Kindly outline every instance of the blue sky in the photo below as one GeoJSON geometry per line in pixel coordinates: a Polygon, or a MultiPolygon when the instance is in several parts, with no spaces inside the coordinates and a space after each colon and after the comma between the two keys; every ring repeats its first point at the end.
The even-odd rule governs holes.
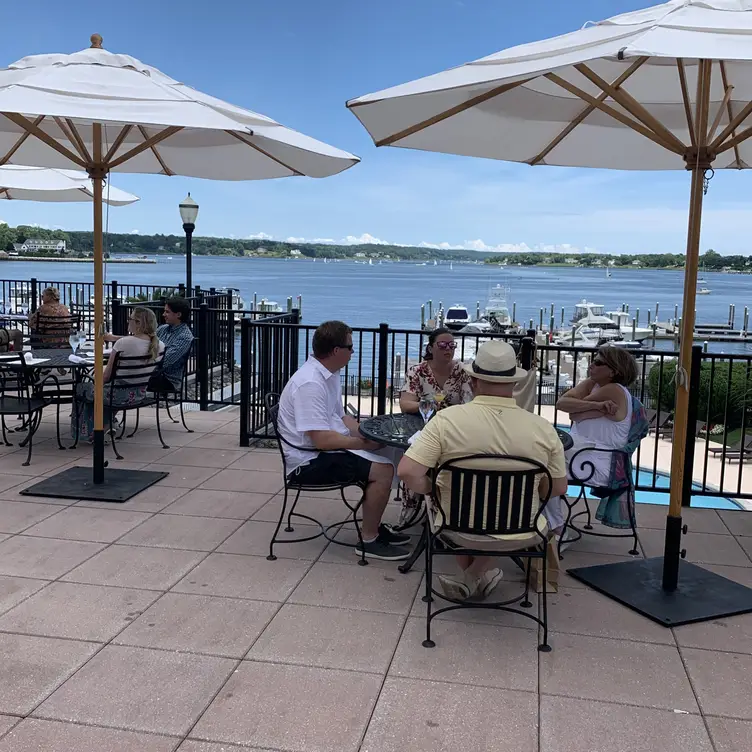
{"type": "MultiPolygon", "coordinates": [[[[376,4],[353,0],[215,0],[206,3],[193,0],[131,0],[127,3],[36,0],[0,3],[0,67],[31,53],[75,51],[87,46],[91,32],[101,32],[107,49],[132,55],[205,92],[269,116],[289,126],[361,156],[363,163],[338,176],[322,180],[302,179],[232,183],[159,176],[117,175],[112,183],[143,198],[136,205],[110,210],[109,225],[111,231],[182,232],[176,206],[189,189],[201,206],[196,234],[247,237],[263,233],[278,239],[373,238],[407,244],[429,243],[484,248],[571,246],[609,252],[683,252],[689,184],[685,173],[628,173],[527,167],[492,161],[375,147],[365,131],[344,106],[347,99],[435,72],[513,45],[577,29],[584,23],[655,4],[649,0],[382,0],[376,4]]],[[[716,176],[706,202],[703,245],[725,253],[745,253],[752,214],[749,208],[749,175],[730,172],[716,176]]],[[[84,230],[92,225],[87,205],[58,205],[0,201],[0,220],[84,230]]]]}

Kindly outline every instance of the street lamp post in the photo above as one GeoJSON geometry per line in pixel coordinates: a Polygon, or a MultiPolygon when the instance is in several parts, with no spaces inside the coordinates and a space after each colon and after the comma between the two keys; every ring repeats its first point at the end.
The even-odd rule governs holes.
{"type": "Polygon", "coordinates": [[[195,229],[195,223],[197,218],[199,207],[198,203],[192,199],[189,192],[187,196],[180,204],[179,209],[186,237],[186,285],[187,297],[192,297],[192,236],[195,229]]]}

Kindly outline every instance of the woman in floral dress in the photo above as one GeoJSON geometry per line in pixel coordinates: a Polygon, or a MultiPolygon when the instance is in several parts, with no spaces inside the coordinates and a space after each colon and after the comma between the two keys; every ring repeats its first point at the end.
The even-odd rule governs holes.
{"type": "MultiPolygon", "coordinates": [[[[434,400],[437,411],[450,406],[470,402],[473,398],[469,377],[459,360],[455,360],[454,356],[457,345],[451,331],[445,328],[437,328],[430,333],[422,362],[409,368],[406,375],[405,383],[400,394],[400,408],[403,413],[418,413],[420,401],[426,398],[434,400]]],[[[420,506],[422,497],[403,488],[402,493],[403,507],[399,525],[410,525],[418,519],[416,509],[420,506]]]]}
{"type": "Polygon", "coordinates": [[[469,378],[460,361],[453,359],[457,345],[451,331],[445,328],[438,328],[430,333],[422,362],[409,368],[400,397],[400,408],[403,413],[418,413],[421,399],[428,398],[435,400],[437,410],[471,401],[473,397],[469,378]]]}

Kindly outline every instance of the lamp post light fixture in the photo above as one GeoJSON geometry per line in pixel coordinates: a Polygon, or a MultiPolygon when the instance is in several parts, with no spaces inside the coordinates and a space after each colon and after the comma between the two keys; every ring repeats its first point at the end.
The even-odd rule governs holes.
{"type": "Polygon", "coordinates": [[[195,229],[195,223],[198,215],[199,205],[188,192],[187,196],[179,205],[179,209],[186,237],[186,291],[187,297],[192,297],[192,236],[195,229]]]}

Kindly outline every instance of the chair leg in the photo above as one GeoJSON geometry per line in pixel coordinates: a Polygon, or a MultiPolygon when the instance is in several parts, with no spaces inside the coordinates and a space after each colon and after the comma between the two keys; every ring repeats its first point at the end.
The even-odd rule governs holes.
{"type": "Polygon", "coordinates": [[[2,425],[2,435],[3,441],[5,446],[13,446],[13,444],[7,440],[6,429],[5,417],[3,414],[1,423],[2,425]]]}
{"type": "Polygon", "coordinates": [[[123,415],[121,425],[120,432],[118,436],[118,440],[122,440],[125,434],[126,428],[127,419],[128,411],[123,411],[123,415]]]}
{"type": "Polygon", "coordinates": [[[531,608],[533,604],[532,603],[529,598],[530,584],[532,565],[532,558],[526,558],[526,570],[525,589],[523,599],[520,603],[520,606],[524,608],[531,608]]]}
{"type": "Polygon", "coordinates": [[[185,418],[182,398],[179,404],[182,424],[186,431],[190,433],[194,433],[194,430],[189,428],[185,422],[185,418]]]}
{"type": "MultiPolygon", "coordinates": [[[[362,533],[357,517],[357,513],[363,505],[365,498],[365,488],[364,490],[360,502],[351,508],[352,512],[353,522],[355,527],[358,540],[358,544],[360,547],[360,558],[358,562],[359,566],[365,566],[369,564],[365,556],[365,551],[363,542],[362,533]]],[[[343,500],[348,508],[349,506],[345,498],[344,487],[341,491],[343,500]]]]}
{"type": "Polygon", "coordinates": [[[58,399],[56,406],[56,434],[57,442],[59,450],[64,450],[67,448],[62,445],[60,431],[60,402],[58,399]]]}
{"type": "Polygon", "coordinates": [[[432,574],[433,538],[429,530],[430,522],[427,517],[426,524],[426,556],[425,565],[426,593],[422,600],[426,603],[426,638],[422,643],[423,647],[430,648],[435,647],[435,643],[431,637],[432,605],[433,601],[432,594],[432,574]]]}
{"type": "MultiPolygon", "coordinates": [[[[281,513],[271,540],[270,543],[269,555],[267,556],[267,560],[273,561],[277,559],[276,555],[274,553],[274,546],[280,528],[285,515],[288,499],[288,489],[285,483],[284,490],[284,498],[281,513]]],[[[298,497],[300,492],[298,490],[298,497]]],[[[297,495],[296,500],[297,502],[297,495]]]]}
{"type": "Polygon", "coordinates": [[[169,403],[167,399],[165,399],[165,406],[168,417],[172,422],[173,423],[178,423],[179,421],[171,415],[169,403]]]}
{"type": "Polygon", "coordinates": [[[633,537],[633,549],[628,552],[634,556],[638,556],[640,553],[638,546],[638,536],[636,526],[636,511],[635,506],[633,501],[630,516],[630,520],[633,537]]]}
{"type": "Polygon", "coordinates": [[[28,429],[28,433],[27,437],[22,444],[27,442],[28,446],[28,452],[26,461],[21,466],[29,466],[31,458],[32,453],[33,435],[35,431],[33,416],[31,414],[29,417],[28,429]]]}
{"type": "Polygon", "coordinates": [[[83,403],[81,403],[74,397],[72,408],[75,415],[73,436],[74,442],[70,449],[76,449],[80,438],[80,423],[81,411],[83,407],[83,403]]]}
{"type": "MultiPolygon", "coordinates": [[[[140,410],[138,407],[136,410],[136,421],[134,429],[132,433],[128,434],[127,438],[130,438],[134,436],[137,431],[139,426],[140,414],[140,410]]],[[[161,435],[160,438],[161,440],[161,435]]]]}
{"type": "Polygon", "coordinates": [[[585,504],[587,515],[587,522],[583,529],[589,530],[593,530],[591,512],[589,502],[586,491],[585,492],[584,487],[582,494],[585,504]]]}
{"type": "Polygon", "coordinates": [[[159,403],[159,396],[157,393],[156,400],[156,419],[158,435],[164,449],[169,449],[170,447],[165,442],[162,436],[160,420],[159,403]]]}
{"type": "Polygon", "coordinates": [[[287,519],[287,525],[285,528],[285,532],[293,532],[294,530],[291,524],[291,518],[294,512],[300,496],[301,491],[298,490],[289,512],[287,519]]]}
{"type": "Polygon", "coordinates": [[[115,455],[118,460],[123,460],[124,458],[119,452],[116,445],[116,440],[115,433],[116,433],[113,429],[113,422],[112,424],[113,417],[113,413],[110,409],[109,421],[110,425],[109,428],[109,432],[112,444],[112,448],[115,455]]]}
{"type": "Polygon", "coordinates": [[[542,560],[543,564],[542,608],[543,638],[541,643],[537,649],[541,652],[551,652],[552,649],[548,642],[547,585],[547,566],[548,562],[547,555],[548,545],[543,549],[543,556],[542,560]]]}
{"type": "Polygon", "coordinates": [[[560,560],[563,560],[562,549],[567,530],[570,524],[574,505],[569,505],[568,498],[565,494],[560,497],[562,503],[566,504],[567,510],[567,517],[563,528],[560,534],[557,550],[557,554],[560,560]]]}

